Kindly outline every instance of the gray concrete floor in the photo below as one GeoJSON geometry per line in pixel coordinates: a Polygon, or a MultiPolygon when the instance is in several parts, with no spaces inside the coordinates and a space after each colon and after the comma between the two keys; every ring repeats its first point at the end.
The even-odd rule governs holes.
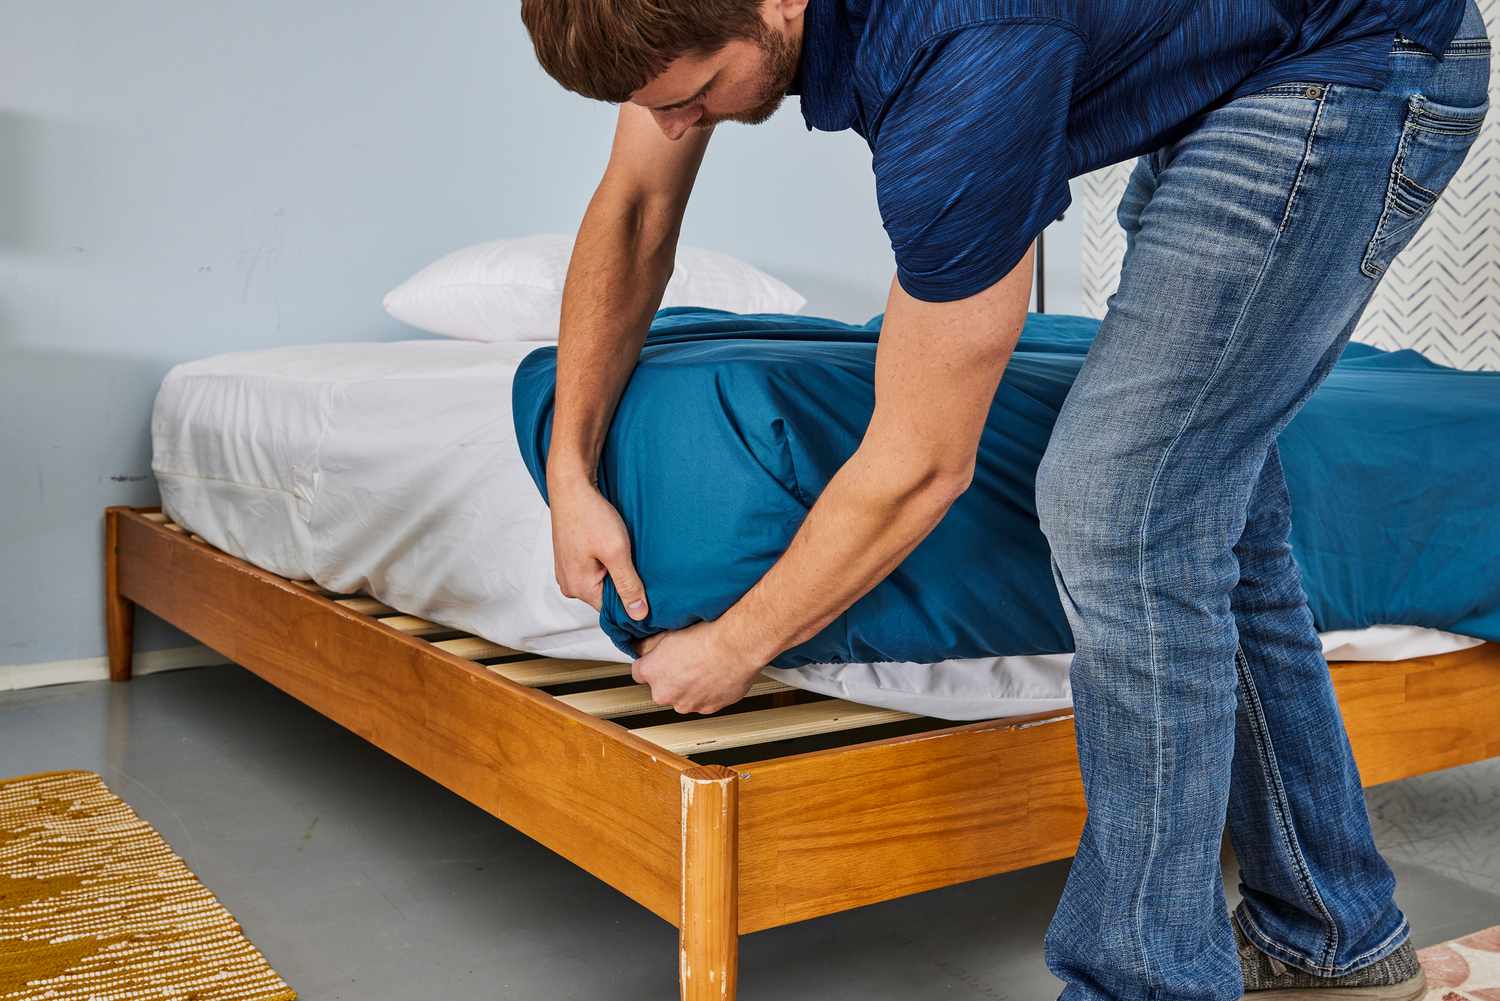
{"type": "MultiPolygon", "coordinates": [[[[609,887],[237,667],[225,666],[144,677],[126,686],[88,683],[0,695],[0,776],[69,768],[93,769],[159,831],[244,925],[248,934],[305,1000],[668,1001],[675,998],[675,929],[609,887]]],[[[1064,861],[747,936],[740,951],[743,1001],[904,1001],[1055,998],[1061,985],[1042,964],[1042,937],[1068,870],[1064,861]]],[[[1500,759],[1374,788],[1366,793],[1380,842],[1400,879],[1399,896],[1420,947],[1500,922],[1500,759]]]]}

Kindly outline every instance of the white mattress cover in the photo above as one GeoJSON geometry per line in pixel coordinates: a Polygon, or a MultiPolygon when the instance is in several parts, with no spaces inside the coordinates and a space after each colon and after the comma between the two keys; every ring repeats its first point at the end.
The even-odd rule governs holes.
{"type": "MultiPolygon", "coordinates": [[[[539,343],[474,343],[451,339],[377,343],[328,343],[224,354],[177,365],[165,376],[152,416],[153,464],[166,514],[215,546],[274,573],[344,592],[367,592],[392,607],[511,647],[550,656],[629,662],[597,625],[597,613],[584,602],[563,597],[555,584],[549,513],[520,459],[511,413],[510,384],[517,365],[539,343]]],[[[767,668],[767,673],[794,686],[867,704],[949,719],[977,719],[1069,708],[1068,670],[1072,653],[947,660],[939,663],[826,664],[793,669],[767,668]]],[[[1395,624],[1321,634],[1329,660],[1396,660],[1463,649],[1484,640],[1438,630],[1395,624]]]]}

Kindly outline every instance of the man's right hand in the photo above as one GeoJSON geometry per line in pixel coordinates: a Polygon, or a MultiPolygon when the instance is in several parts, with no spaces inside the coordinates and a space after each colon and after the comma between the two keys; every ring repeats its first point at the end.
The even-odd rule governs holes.
{"type": "Polygon", "coordinates": [[[631,558],[631,543],[625,523],[616,509],[592,483],[580,481],[574,485],[551,489],[549,493],[556,579],[564,596],[584,600],[597,610],[602,610],[604,577],[611,579],[630,617],[638,620],[644,618],[648,610],[644,587],[631,558]]]}

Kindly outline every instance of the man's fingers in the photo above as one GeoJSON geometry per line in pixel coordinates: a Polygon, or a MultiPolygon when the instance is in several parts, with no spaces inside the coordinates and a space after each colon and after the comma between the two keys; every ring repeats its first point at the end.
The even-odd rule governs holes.
{"type": "Polygon", "coordinates": [[[648,612],[645,590],[641,580],[628,556],[623,556],[606,564],[606,568],[627,613],[632,619],[639,620],[645,618],[648,612]]]}
{"type": "Polygon", "coordinates": [[[602,611],[604,569],[601,563],[593,562],[590,569],[582,572],[575,570],[558,572],[558,589],[566,597],[584,601],[598,611],[602,611]]]}

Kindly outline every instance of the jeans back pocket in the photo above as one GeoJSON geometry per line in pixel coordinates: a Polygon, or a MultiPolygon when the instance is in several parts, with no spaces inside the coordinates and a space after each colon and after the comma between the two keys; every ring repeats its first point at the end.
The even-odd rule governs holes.
{"type": "Polygon", "coordinates": [[[1417,92],[1408,97],[1404,122],[1390,171],[1382,213],[1361,262],[1361,270],[1370,277],[1379,278],[1401,250],[1407,245],[1463,162],[1484,123],[1489,105],[1488,100],[1474,108],[1444,104],[1417,92]]]}

